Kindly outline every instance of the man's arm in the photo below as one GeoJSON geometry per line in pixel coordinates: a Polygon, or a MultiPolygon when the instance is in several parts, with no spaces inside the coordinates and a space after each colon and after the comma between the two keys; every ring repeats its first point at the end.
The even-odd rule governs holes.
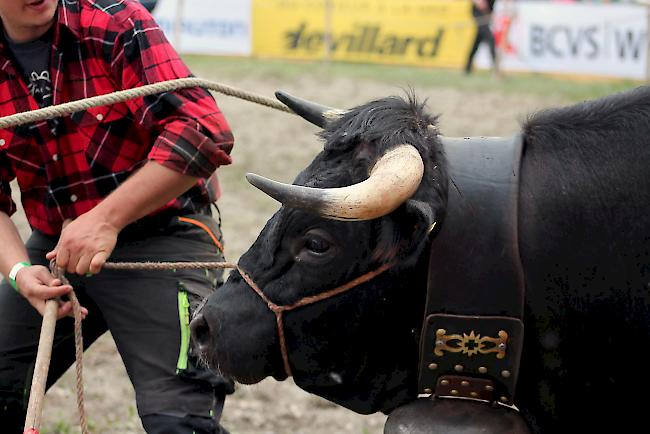
{"type": "MultiPolygon", "coordinates": [[[[54,278],[47,268],[39,265],[21,268],[15,278],[18,290],[29,302],[29,303],[43,315],[45,307],[46,300],[66,294],[72,290],[71,285],[63,285],[59,279],[54,278]]],[[[4,247],[0,250],[0,273],[7,277],[12,267],[19,262],[30,262],[27,253],[16,227],[8,215],[0,210],[0,239],[4,247]]],[[[59,306],[58,318],[72,314],[72,302],[67,301],[59,306]]],[[[87,316],[87,310],[82,307],[82,317],[87,316]]]]}
{"type": "MultiPolygon", "coordinates": [[[[148,154],[148,158],[174,171],[200,178],[209,178],[219,166],[231,164],[230,154],[234,139],[227,121],[221,112],[211,94],[203,88],[195,87],[168,92],[159,95],[129,100],[125,102],[132,114],[132,119],[142,127],[158,135],[148,154]]],[[[114,40],[110,66],[110,73],[117,86],[124,90],[153,83],[192,76],[191,72],[173,48],[154,19],[141,8],[132,8],[128,20],[121,16],[124,24],[128,23],[128,28],[121,28],[114,40]]]]}
{"type": "Polygon", "coordinates": [[[0,251],[0,271],[4,276],[8,276],[13,265],[19,262],[30,262],[24,245],[20,237],[18,230],[8,215],[4,212],[0,211],[0,239],[2,242],[3,247],[0,251]]]}
{"type": "MultiPolygon", "coordinates": [[[[200,179],[210,177],[219,166],[231,162],[229,154],[233,144],[233,136],[225,119],[210,94],[200,87],[164,93],[158,96],[134,99],[126,102],[134,120],[143,128],[157,133],[157,137],[148,154],[149,161],[92,210],[78,217],[63,230],[58,246],[46,256],[50,259],[56,257],[57,263],[68,271],[80,274],[98,273],[116,245],[117,235],[126,225],[160,208],[186,191],[200,179]]],[[[139,8],[127,6],[121,12],[126,16],[105,25],[112,30],[106,34],[115,39],[109,64],[111,76],[120,88],[131,88],[155,82],[191,76],[190,71],[179,57],[151,16],[139,8]]],[[[106,14],[98,16],[98,20],[107,19],[106,14]]]]}
{"type": "MultiPolygon", "coordinates": [[[[10,183],[15,177],[11,164],[8,159],[6,153],[0,153],[0,242],[2,246],[0,250],[0,274],[9,277],[12,268],[21,262],[29,263],[29,258],[24,244],[16,227],[9,216],[16,211],[16,206],[11,197],[11,188],[10,183]]],[[[17,289],[29,302],[33,307],[43,314],[46,300],[68,293],[72,288],[68,285],[62,285],[61,281],[54,278],[46,267],[40,266],[30,266],[19,269],[15,276],[17,289]]],[[[58,312],[58,318],[72,314],[72,306],[69,301],[60,305],[58,312]]],[[[87,310],[82,307],[82,317],[87,316],[87,310]]]]}
{"type": "Polygon", "coordinates": [[[187,190],[196,183],[198,178],[171,170],[153,161],[149,161],[92,210],[80,216],[65,227],[55,249],[45,256],[49,259],[56,257],[57,265],[77,274],[98,273],[114,249],[119,232],[127,225],[161,207],[187,190]]]}

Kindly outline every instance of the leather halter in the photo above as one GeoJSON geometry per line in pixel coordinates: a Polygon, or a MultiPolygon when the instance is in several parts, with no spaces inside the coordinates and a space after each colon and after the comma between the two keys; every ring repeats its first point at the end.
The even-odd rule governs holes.
{"type": "Polygon", "coordinates": [[[446,216],[431,246],[427,300],[420,345],[419,393],[440,397],[466,398],[512,405],[514,396],[523,342],[523,313],[525,285],[518,244],[518,225],[519,172],[524,139],[518,134],[510,138],[442,138],[450,179],[446,216]]]}
{"type": "Polygon", "coordinates": [[[395,263],[387,263],[374,270],[352,280],[347,283],[330,290],[325,291],[317,295],[304,297],[296,302],[289,305],[278,305],[272,302],[241,267],[236,267],[243,279],[248,285],[266,304],[269,309],[275,314],[279,340],[279,344],[285,372],[289,378],[292,376],[285,336],[283,322],[283,313],[333,297],[343,293],[371,280],[391,268],[395,263]]]}

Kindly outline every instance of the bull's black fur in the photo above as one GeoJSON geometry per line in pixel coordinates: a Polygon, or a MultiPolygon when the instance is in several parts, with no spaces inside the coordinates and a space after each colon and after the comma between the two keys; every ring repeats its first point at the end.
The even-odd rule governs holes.
{"type": "MultiPolygon", "coordinates": [[[[516,400],[533,431],[546,433],[624,430],[646,422],[640,392],[650,393],[650,382],[642,354],[650,340],[650,179],[647,174],[650,163],[650,88],[640,89],[569,107],[544,111],[531,116],[523,125],[525,150],[522,162],[519,207],[520,251],[526,277],[525,342],[516,400]]],[[[418,331],[422,319],[428,256],[426,228],[444,217],[447,183],[444,157],[434,129],[428,127],[436,122],[415,99],[385,98],[354,109],[322,131],[326,147],[296,179],[297,184],[319,187],[350,185],[365,179],[369,168],[381,152],[405,141],[417,147],[425,163],[425,174],[418,192],[389,216],[366,222],[330,221],[305,212],[284,207],[270,219],[252,248],[239,260],[272,301],[284,305],[334,287],[397,257],[401,265],[341,296],[286,314],[286,333],[294,379],[299,386],[359,412],[388,411],[416,397],[418,331]],[[326,255],[313,255],[313,249],[321,250],[323,239],[332,246],[326,255]]],[[[268,375],[284,378],[273,315],[236,273],[207,303],[204,314],[211,333],[212,359],[242,382],[256,382],[268,375]]]]}
{"type": "Polygon", "coordinates": [[[571,429],[602,432],[634,432],[633,425],[644,423],[647,399],[642,391],[649,390],[650,379],[639,350],[650,342],[650,176],[650,86],[565,108],[547,110],[530,117],[524,125],[526,147],[522,165],[519,221],[520,227],[520,249],[526,277],[526,316],[525,343],[517,399],[529,420],[545,432],[566,432],[571,429]]]}

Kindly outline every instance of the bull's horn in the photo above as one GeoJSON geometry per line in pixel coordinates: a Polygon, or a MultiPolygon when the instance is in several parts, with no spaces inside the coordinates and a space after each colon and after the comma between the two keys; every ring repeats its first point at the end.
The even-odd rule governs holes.
{"type": "Polygon", "coordinates": [[[326,218],[341,220],[369,220],[383,216],[393,211],[414,194],[420,184],[424,171],[424,165],[418,150],[411,145],[400,145],[383,155],[374,166],[368,179],[352,186],[323,189],[279,183],[254,174],[246,174],[247,180],[253,185],[288,207],[301,208],[318,214],[326,218]]]}
{"type": "Polygon", "coordinates": [[[328,107],[290,95],[281,91],[277,91],[275,94],[276,98],[297,114],[309,122],[322,128],[326,126],[328,122],[339,118],[345,111],[328,107]]]}

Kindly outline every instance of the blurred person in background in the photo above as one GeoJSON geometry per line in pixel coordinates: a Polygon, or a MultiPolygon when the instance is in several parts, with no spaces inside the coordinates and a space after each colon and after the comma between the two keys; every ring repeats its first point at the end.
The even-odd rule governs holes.
{"type": "MultiPolygon", "coordinates": [[[[100,270],[109,257],[114,261],[223,261],[221,231],[210,207],[220,195],[215,169],[229,162],[234,136],[211,94],[202,88],[191,88],[80,111],[72,115],[0,131],[0,273],[7,278],[0,285],[0,431],[4,434],[22,434],[45,303],[49,299],[61,297],[47,387],[52,386],[74,361],[74,330],[70,303],[64,297],[73,289],[51,274],[48,266],[50,259],[66,271],[83,307],[83,335],[86,348],[107,331],[111,332],[135,390],[137,407],[144,429],[151,434],[206,434],[225,433],[218,423],[226,394],[233,392],[233,383],[200,365],[189,344],[189,324],[193,306],[216,289],[223,275],[215,270],[125,271],[100,270]],[[16,178],[23,207],[32,232],[25,244],[10,216],[16,211],[9,184],[16,178]]],[[[192,75],[146,9],[137,2],[118,0],[0,0],[0,117],[119,90],[192,75]]]]}
{"type": "Polygon", "coordinates": [[[492,14],[494,8],[495,0],[472,0],[472,13],[476,27],[476,35],[467,59],[464,71],[467,74],[471,74],[473,70],[473,65],[474,57],[481,43],[484,42],[488,43],[491,58],[494,72],[498,75],[499,71],[495,39],[490,26],[492,14]]]}

